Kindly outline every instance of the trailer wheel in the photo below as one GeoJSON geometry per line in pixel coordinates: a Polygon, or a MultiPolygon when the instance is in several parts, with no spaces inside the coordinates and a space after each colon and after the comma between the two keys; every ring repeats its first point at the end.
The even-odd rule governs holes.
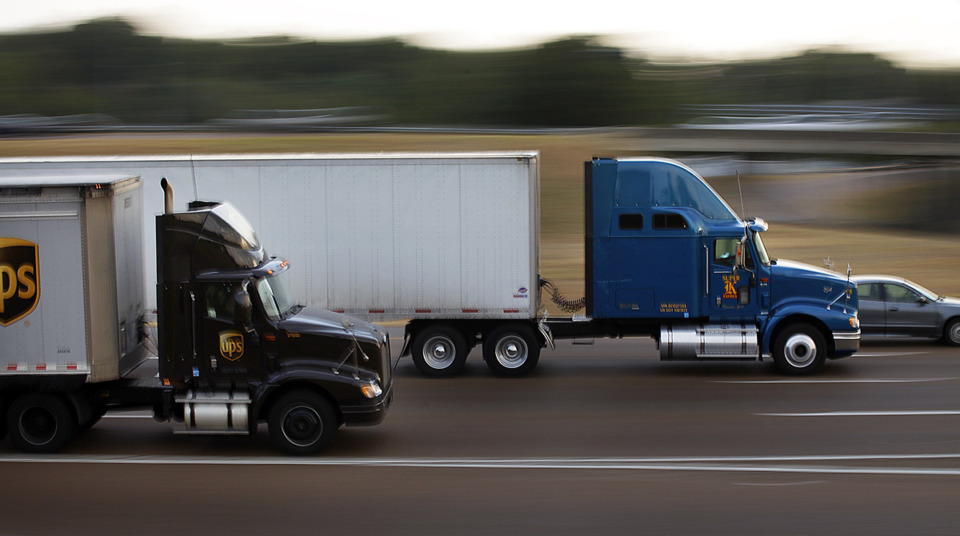
{"type": "Polygon", "coordinates": [[[77,426],[71,409],[63,399],[55,395],[44,393],[33,393],[20,396],[10,406],[7,417],[8,431],[12,445],[21,451],[37,453],[52,453],[60,450],[73,438],[77,426]]]}
{"type": "Polygon", "coordinates": [[[278,448],[290,454],[301,455],[315,454],[325,449],[332,441],[339,426],[333,408],[322,396],[311,391],[299,390],[285,394],[273,405],[268,418],[268,429],[272,440],[278,448]]]}
{"type": "Polygon", "coordinates": [[[773,351],[775,364],[780,372],[787,375],[799,375],[812,374],[821,368],[826,358],[826,343],[824,337],[819,330],[808,324],[794,324],[783,330],[775,339],[773,351]]]}
{"type": "Polygon", "coordinates": [[[448,377],[455,376],[461,373],[466,360],[468,351],[465,339],[461,333],[450,326],[440,325],[428,327],[419,332],[413,340],[412,349],[412,358],[416,367],[424,376],[437,377],[448,377]]]}
{"type": "Polygon", "coordinates": [[[528,326],[517,324],[500,326],[496,328],[483,338],[483,357],[491,371],[500,376],[522,376],[527,374],[535,368],[538,362],[540,353],[540,345],[532,330],[528,326]]]}

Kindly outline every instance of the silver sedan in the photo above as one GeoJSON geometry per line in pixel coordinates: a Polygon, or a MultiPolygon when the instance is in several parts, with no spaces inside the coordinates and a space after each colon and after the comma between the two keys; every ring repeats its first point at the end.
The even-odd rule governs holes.
{"type": "Polygon", "coordinates": [[[859,315],[861,330],[864,335],[878,335],[896,337],[928,337],[937,338],[948,344],[960,346],[960,299],[939,296],[919,285],[903,278],[879,275],[866,275],[851,278],[858,284],[859,306],[859,315]]]}

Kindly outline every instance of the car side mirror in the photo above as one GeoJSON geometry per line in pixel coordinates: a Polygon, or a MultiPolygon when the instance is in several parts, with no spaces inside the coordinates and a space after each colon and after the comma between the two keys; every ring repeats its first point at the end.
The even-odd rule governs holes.
{"type": "Polygon", "coordinates": [[[917,301],[918,304],[922,305],[926,305],[930,302],[929,301],[926,297],[920,297],[917,301]]]}

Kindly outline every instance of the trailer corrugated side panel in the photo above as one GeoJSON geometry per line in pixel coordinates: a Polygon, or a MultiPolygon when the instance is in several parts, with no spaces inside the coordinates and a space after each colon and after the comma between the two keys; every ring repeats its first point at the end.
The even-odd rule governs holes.
{"type": "MultiPolygon", "coordinates": [[[[538,307],[539,172],[537,152],[379,154],[326,155],[320,154],[69,157],[38,159],[0,159],[0,175],[59,173],[88,174],[95,172],[140,174],[144,183],[144,266],[156,265],[153,217],[164,209],[159,182],[164,176],[173,184],[178,207],[195,198],[230,201],[251,221],[270,254],[283,255],[291,261],[291,291],[312,306],[344,311],[374,319],[418,317],[535,317],[538,307]]],[[[144,290],[147,308],[156,309],[155,274],[147,272],[144,290]]]]}
{"type": "Polygon", "coordinates": [[[325,308],[373,318],[532,318],[538,310],[536,287],[537,283],[537,176],[535,159],[457,157],[348,162],[326,166],[325,191],[314,198],[323,200],[322,246],[313,249],[314,261],[326,263],[311,270],[315,274],[325,269],[324,288],[313,288],[312,297],[325,308]]]}
{"type": "Polygon", "coordinates": [[[5,195],[0,197],[0,239],[24,240],[36,245],[36,306],[28,314],[0,328],[0,374],[84,374],[89,381],[105,381],[119,378],[122,357],[136,360],[140,349],[137,331],[143,295],[140,240],[141,204],[139,181],[126,178],[89,196],[86,188],[57,179],[35,181],[32,186],[9,188],[9,180],[0,178],[0,187],[7,186],[5,195]]]}
{"type": "Polygon", "coordinates": [[[282,254],[290,260],[293,269],[289,273],[292,292],[309,305],[375,319],[401,318],[534,317],[537,311],[538,260],[538,170],[536,153],[502,155],[378,155],[312,156],[242,160],[205,160],[196,162],[197,184],[203,198],[216,191],[247,215],[271,254],[282,254]]]}

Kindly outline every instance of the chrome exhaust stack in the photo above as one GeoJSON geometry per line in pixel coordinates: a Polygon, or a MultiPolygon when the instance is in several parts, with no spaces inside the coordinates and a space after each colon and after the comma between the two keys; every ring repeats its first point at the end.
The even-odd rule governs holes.
{"type": "Polygon", "coordinates": [[[173,201],[173,190],[172,185],[168,182],[165,177],[161,179],[161,187],[164,192],[164,214],[170,214],[174,212],[173,201]]]}

